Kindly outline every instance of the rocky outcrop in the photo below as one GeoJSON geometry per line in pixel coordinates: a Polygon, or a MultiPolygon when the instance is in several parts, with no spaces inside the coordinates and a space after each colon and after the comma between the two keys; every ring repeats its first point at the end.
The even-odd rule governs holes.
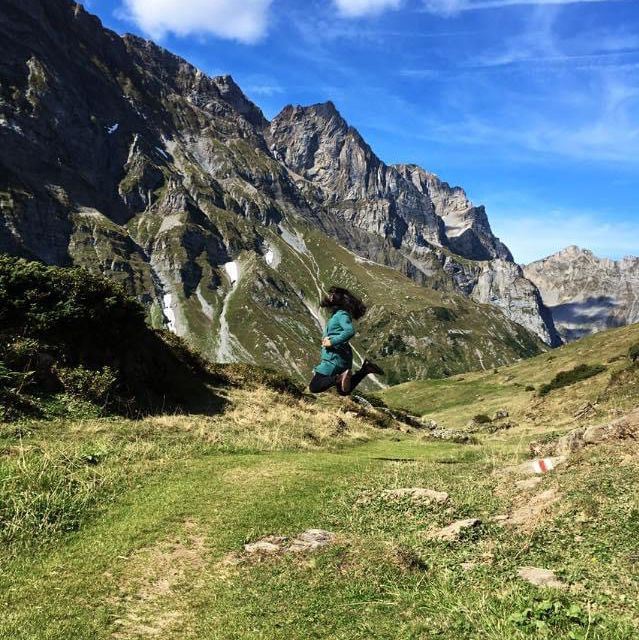
{"type": "Polygon", "coordinates": [[[550,313],[543,303],[541,296],[535,285],[525,278],[521,267],[515,263],[504,260],[496,260],[489,262],[483,263],[470,296],[478,302],[497,306],[503,309],[507,316],[541,337],[543,341],[552,346],[557,346],[561,344],[561,340],[554,326],[553,319],[550,313]]]}
{"type": "Polygon", "coordinates": [[[619,261],[598,258],[590,251],[571,246],[551,256],[523,267],[525,276],[538,287],[544,302],[551,312],[558,330],[567,342],[606,329],[639,322],[639,258],[627,257],[619,261]]]}
{"type": "Polygon", "coordinates": [[[387,166],[378,158],[356,130],[348,125],[331,102],[306,107],[287,106],[271,123],[266,135],[273,155],[293,171],[319,187],[318,195],[322,203],[346,222],[390,240],[395,247],[425,248],[430,244],[440,245],[444,240],[443,225],[435,213],[433,204],[428,196],[423,194],[404,178],[395,168],[387,166]]]}
{"type": "Polygon", "coordinates": [[[436,214],[444,221],[447,245],[457,254],[473,260],[489,260],[497,258],[509,261],[514,260],[508,248],[493,234],[484,206],[475,207],[469,200],[464,190],[460,187],[452,187],[434,174],[426,171],[419,166],[399,164],[396,169],[433,203],[436,214]]]}

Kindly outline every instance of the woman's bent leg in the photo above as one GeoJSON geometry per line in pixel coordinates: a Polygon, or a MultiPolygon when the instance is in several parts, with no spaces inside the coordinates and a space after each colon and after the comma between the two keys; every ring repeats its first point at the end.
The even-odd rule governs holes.
{"type": "Polygon", "coordinates": [[[345,396],[349,395],[352,389],[352,383],[351,385],[352,375],[352,370],[348,369],[336,377],[336,387],[339,395],[345,396]]]}
{"type": "Polygon", "coordinates": [[[314,373],[313,377],[309,384],[309,389],[311,393],[320,393],[325,391],[335,385],[336,377],[334,376],[327,376],[322,374],[314,373]]]}
{"type": "Polygon", "coordinates": [[[352,376],[351,381],[350,388],[350,392],[352,392],[368,374],[368,370],[364,367],[362,367],[352,376]]]}
{"type": "Polygon", "coordinates": [[[361,368],[352,376],[350,387],[351,393],[357,386],[367,375],[372,374],[378,374],[383,375],[383,370],[379,366],[372,362],[366,359],[363,363],[361,368]]]}

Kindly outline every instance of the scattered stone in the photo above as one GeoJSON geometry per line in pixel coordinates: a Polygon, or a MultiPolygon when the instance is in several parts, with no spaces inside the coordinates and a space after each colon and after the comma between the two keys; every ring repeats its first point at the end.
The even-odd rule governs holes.
{"type": "Polygon", "coordinates": [[[471,435],[465,432],[448,429],[439,428],[431,431],[430,436],[435,439],[462,444],[477,444],[477,439],[471,435]]]}
{"type": "Polygon", "coordinates": [[[532,461],[530,464],[530,467],[533,473],[540,474],[544,474],[552,470],[565,461],[565,456],[558,456],[556,457],[544,458],[532,461]]]}
{"type": "Polygon", "coordinates": [[[523,480],[515,481],[515,486],[519,489],[523,490],[527,490],[535,488],[538,484],[542,482],[542,478],[539,476],[534,476],[523,480]]]}
{"type": "Polygon", "coordinates": [[[594,406],[592,403],[588,402],[579,409],[574,413],[574,417],[578,419],[590,418],[595,416],[597,413],[597,405],[595,402],[594,406]]]}
{"type": "Polygon", "coordinates": [[[301,553],[314,551],[329,544],[333,541],[335,534],[325,530],[319,529],[309,529],[292,539],[284,536],[277,536],[271,535],[260,539],[252,543],[244,544],[244,550],[246,555],[271,555],[285,553],[301,553]]]}
{"type": "Polygon", "coordinates": [[[351,397],[352,401],[365,407],[368,409],[374,409],[373,404],[368,400],[363,397],[358,395],[353,394],[349,397],[351,397]]]}
{"type": "Polygon", "coordinates": [[[471,518],[454,522],[446,527],[432,532],[427,535],[429,539],[453,542],[459,539],[463,531],[479,526],[481,524],[481,520],[476,518],[471,518]]]}
{"type": "Polygon", "coordinates": [[[539,587],[562,589],[567,586],[559,580],[553,571],[541,568],[531,567],[521,567],[518,571],[518,576],[529,583],[539,587]]]}
{"type": "Polygon", "coordinates": [[[397,489],[389,489],[382,491],[381,496],[384,499],[390,501],[399,501],[407,499],[412,503],[420,505],[429,505],[433,504],[442,505],[449,501],[449,493],[438,491],[426,488],[399,488],[397,489]]]}
{"type": "Polygon", "coordinates": [[[639,440],[639,408],[630,413],[611,422],[588,427],[581,427],[571,431],[553,442],[547,443],[531,443],[531,449],[535,455],[568,455],[585,447],[612,441],[639,440]]]}
{"type": "Polygon", "coordinates": [[[244,546],[244,551],[248,554],[271,554],[280,552],[287,541],[287,537],[277,536],[268,536],[255,542],[246,544],[244,546]]]}
{"type": "Polygon", "coordinates": [[[486,432],[491,433],[495,433],[499,431],[511,429],[517,426],[516,422],[508,421],[497,423],[493,423],[487,426],[486,432]]]}
{"type": "Polygon", "coordinates": [[[431,419],[427,420],[422,420],[422,425],[423,427],[432,431],[433,430],[439,429],[439,426],[437,422],[431,419]]]}
{"type": "Polygon", "coordinates": [[[319,548],[326,546],[331,543],[334,538],[334,534],[328,531],[320,529],[308,529],[292,540],[289,549],[289,551],[297,553],[302,552],[313,551],[319,548]]]}
{"type": "Polygon", "coordinates": [[[498,409],[500,410],[497,410],[493,419],[494,420],[500,420],[509,417],[509,413],[507,410],[503,409],[498,409]]]}

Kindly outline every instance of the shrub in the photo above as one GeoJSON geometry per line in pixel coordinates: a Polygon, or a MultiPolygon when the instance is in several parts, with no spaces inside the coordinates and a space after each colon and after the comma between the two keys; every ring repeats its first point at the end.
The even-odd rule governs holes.
{"type": "Polygon", "coordinates": [[[457,319],[458,315],[452,310],[446,307],[436,306],[431,309],[434,316],[438,321],[443,322],[452,322],[457,319]]]}
{"type": "Polygon", "coordinates": [[[380,349],[379,353],[382,357],[392,355],[396,353],[405,353],[407,350],[407,346],[401,335],[390,333],[387,337],[385,342],[380,349]]]}
{"type": "Polygon", "coordinates": [[[553,390],[568,386],[587,379],[596,375],[606,370],[605,366],[601,364],[590,365],[588,364],[581,364],[568,371],[561,371],[549,383],[542,385],[539,389],[539,396],[545,396],[553,390]]]}
{"type": "Polygon", "coordinates": [[[57,393],[65,387],[75,396],[102,403],[107,395],[112,396],[112,409],[135,415],[169,410],[210,411],[220,410],[221,402],[207,385],[218,380],[202,357],[194,352],[180,339],[164,331],[154,331],[146,323],[144,309],[118,284],[80,268],[59,268],[8,256],[0,256],[0,358],[8,370],[28,377],[29,386],[12,384],[33,393],[57,393]]]}
{"type": "Polygon", "coordinates": [[[57,368],[56,371],[67,393],[100,405],[105,405],[109,402],[109,397],[115,386],[117,379],[115,372],[109,367],[104,367],[100,370],[89,370],[82,366],[72,368],[57,368]]]}
{"type": "Polygon", "coordinates": [[[639,363],[639,343],[633,345],[629,348],[628,355],[629,360],[634,364],[635,364],[639,363]]]}
{"type": "Polygon", "coordinates": [[[484,414],[476,414],[472,419],[472,421],[476,424],[486,424],[492,422],[491,418],[488,415],[484,414]]]}
{"type": "Polygon", "coordinates": [[[530,392],[531,392],[535,391],[535,387],[532,385],[527,385],[526,384],[525,391],[530,392]]]}

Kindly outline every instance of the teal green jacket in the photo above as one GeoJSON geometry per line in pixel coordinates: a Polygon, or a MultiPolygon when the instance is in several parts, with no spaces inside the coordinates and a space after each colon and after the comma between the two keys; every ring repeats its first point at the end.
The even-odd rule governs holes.
{"type": "Polygon", "coordinates": [[[349,341],[355,334],[351,318],[348,312],[341,310],[337,310],[328,321],[322,335],[331,339],[332,347],[322,347],[321,352],[321,361],[319,365],[315,367],[314,371],[320,374],[329,376],[339,374],[348,369],[352,368],[353,355],[349,341]]]}

